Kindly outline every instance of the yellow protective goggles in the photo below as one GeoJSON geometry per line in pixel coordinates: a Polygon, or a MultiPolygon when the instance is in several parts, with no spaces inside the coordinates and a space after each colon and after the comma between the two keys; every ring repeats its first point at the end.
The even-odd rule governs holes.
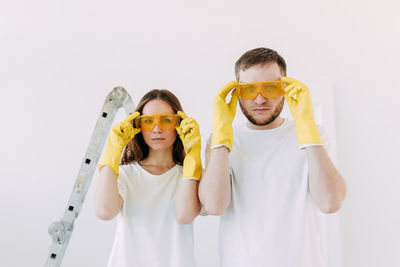
{"type": "Polygon", "coordinates": [[[135,128],[139,128],[143,131],[152,131],[155,127],[157,124],[161,130],[173,130],[180,125],[180,116],[176,114],[150,114],[148,115],[142,115],[135,119],[135,128]]]}
{"type": "Polygon", "coordinates": [[[237,92],[239,96],[240,97],[247,100],[252,100],[256,98],[258,94],[261,94],[263,97],[268,98],[274,98],[279,96],[283,94],[284,90],[284,82],[281,80],[277,81],[263,81],[247,83],[242,83],[237,85],[236,88],[237,92]]]}

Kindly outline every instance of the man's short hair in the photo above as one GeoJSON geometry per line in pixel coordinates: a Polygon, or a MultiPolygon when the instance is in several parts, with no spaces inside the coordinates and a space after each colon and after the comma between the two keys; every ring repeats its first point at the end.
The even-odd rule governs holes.
{"type": "Polygon", "coordinates": [[[244,71],[249,68],[256,65],[263,65],[268,63],[273,62],[277,63],[280,69],[282,76],[286,76],[286,63],[282,56],[277,53],[276,51],[269,48],[265,48],[261,47],[262,48],[257,48],[250,50],[245,53],[236,61],[235,66],[235,75],[237,80],[239,80],[239,74],[240,70],[244,71]]]}

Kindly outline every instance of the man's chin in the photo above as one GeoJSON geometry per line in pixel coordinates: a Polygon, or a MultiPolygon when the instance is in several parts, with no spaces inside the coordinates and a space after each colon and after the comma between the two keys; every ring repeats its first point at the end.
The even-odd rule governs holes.
{"type": "Polygon", "coordinates": [[[262,114],[265,116],[263,116],[259,114],[247,114],[243,112],[243,113],[246,117],[253,125],[260,126],[266,126],[272,123],[279,118],[282,108],[283,105],[281,105],[281,108],[277,108],[274,112],[266,114],[262,114]]]}
{"type": "Polygon", "coordinates": [[[239,103],[243,113],[248,120],[253,124],[257,126],[265,126],[275,121],[275,120],[280,114],[283,108],[284,102],[284,97],[276,109],[272,110],[267,110],[267,112],[263,113],[259,113],[251,112],[251,113],[247,111],[244,107],[240,101],[239,103]]]}
{"type": "Polygon", "coordinates": [[[269,124],[274,120],[271,116],[267,118],[259,118],[249,115],[251,116],[247,116],[247,119],[253,124],[257,126],[265,126],[269,124]]]}
{"type": "Polygon", "coordinates": [[[271,122],[272,124],[272,121],[266,120],[262,121],[258,121],[255,123],[253,123],[254,125],[259,126],[266,126],[270,124],[271,122]]]}

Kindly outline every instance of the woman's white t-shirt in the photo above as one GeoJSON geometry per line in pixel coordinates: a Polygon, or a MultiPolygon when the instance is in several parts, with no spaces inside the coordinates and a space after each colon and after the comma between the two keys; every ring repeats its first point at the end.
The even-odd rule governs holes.
{"type": "Polygon", "coordinates": [[[153,175],[142,168],[138,163],[119,166],[118,190],[124,201],[118,218],[116,234],[110,258],[108,263],[108,267],[190,267],[195,266],[193,242],[193,224],[181,225],[176,222],[174,208],[177,192],[182,179],[182,166],[177,165],[161,175],[153,175]]]}

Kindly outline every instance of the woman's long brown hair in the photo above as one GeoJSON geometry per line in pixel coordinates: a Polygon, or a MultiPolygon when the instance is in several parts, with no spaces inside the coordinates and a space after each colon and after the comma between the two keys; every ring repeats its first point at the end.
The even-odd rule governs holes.
{"type": "MultiPolygon", "coordinates": [[[[137,162],[147,157],[149,152],[149,147],[145,142],[142,133],[140,132],[127,144],[122,155],[120,163],[121,165],[125,165],[137,162]]],[[[143,109],[146,104],[150,101],[156,99],[160,99],[168,103],[174,111],[175,113],[179,111],[183,111],[182,107],[177,97],[173,93],[168,90],[164,89],[153,89],[144,95],[135,110],[138,111],[142,114],[143,109]]],[[[178,134],[173,145],[173,159],[176,164],[182,165],[185,155],[184,148],[178,134]]]]}

